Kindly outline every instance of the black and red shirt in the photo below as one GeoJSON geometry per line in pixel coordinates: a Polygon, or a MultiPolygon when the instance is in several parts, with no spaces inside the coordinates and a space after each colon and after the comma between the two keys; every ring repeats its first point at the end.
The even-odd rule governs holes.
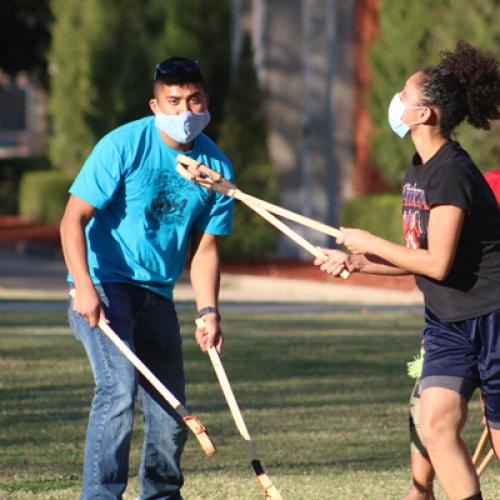
{"type": "Polygon", "coordinates": [[[447,277],[441,282],[422,275],[416,275],[417,284],[424,295],[426,307],[443,321],[452,322],[476,317],[500,308],[500,211],[493,193],[483,176],[470,157],[456,141],[447,141],[426,164],[422,164],[419,154],[414,156],[413,161],[406,171],[402,188],[402,217],[404,237],[407,247],[417,249],[427,249],[427,240],[430,209],[438,205],[454,205],[465,211],[465,217],[454,261],[447,277]]]}

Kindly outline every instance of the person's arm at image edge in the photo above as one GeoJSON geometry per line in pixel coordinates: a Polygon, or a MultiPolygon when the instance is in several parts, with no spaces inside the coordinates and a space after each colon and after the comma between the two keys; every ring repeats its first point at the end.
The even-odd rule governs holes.
{"type": "Polygon", "coordinates": [[[85,232],[85,227],[92,218],[96,209],[88,203],[74,195],[70,195],[60,226],[61,245],[66,266],[73,280],[77,292],[73,305],[74,310],[83,316],[93,327],[97,326],[101,313],[100,298],[92,282],[88,268],[85,232]]]}

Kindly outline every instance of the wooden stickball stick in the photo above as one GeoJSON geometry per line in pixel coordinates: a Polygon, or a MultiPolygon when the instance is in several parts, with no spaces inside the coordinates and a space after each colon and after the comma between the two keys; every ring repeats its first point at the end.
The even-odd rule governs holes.
{"type": "Polygon", "coordinates": [[[479,460],[480,457],[483,453],[487,444],[489,439],[489,435],[488,428],[485,426],[477,445],[473,455],[472,460],[473,464],[477,467],[479,460]]]}
{"type": "MultiPolygon", "coordinates": [[[[179,174],[188,179],[206,188],[233,198],[240,201],[260,215],[308,251],[303,244],[304,243],[311,248],[316,248],[295,232],[290,229],[282,221],[271,216],[269,219],[265,214],[269,215],[269,213],[276,214],[305,226],[336,238],[342,235],[342,231],[334,227],[322,223],[256,197],[243,192],[225,178],[219,173],[207,167],[198,161],[191,158],[185,155],[178,155],[177,160],[179,163],[176,169],[179,174]],[[198,176],[192,173],[188,168],[192,168],[202,173],[202,176],[198,176]],[[280,222],[276,225],[272,220],[280,222]]],[[[349,277],[350,273],[345,269],[340,275],[345,279],[349,277]]],[[[324,254],[319,255],[314,251],[313,256],[327,258],[324,254]]]]}
{"type": "Polygon", "coordinates": [[[473,464],[476,469],[476,473],[480,476],[483,472],[494,456],[494,450],[491,448],[481,461],[481,456],[482,456],[489,441],[489,432],[486,426],[485,427],[474,452],[472,459],[473,464]]]}
{"type": "MultiPolygon", "coordinates": [[[[264,209],[249,203],[247,201],[241,200],[243,203],[251,208],[263,218],[282,232],[316,258],[322,258],[327,259],[327,256],[316,247],[285,224],[279,219],[264,209]]],[[[345,268],[340,275],[342,278],[346,279],[351,275],[345,268]]]]}
{"type": "MultiPolygon", "coordinates": [[[[211,441],[205,428],[199,419],[195,416],[190,414],[186,408],[181,403],[149,369],[126,344],[111,328],[101,317],[98,326],[103,332],[119,350],[130,362],[158,392],[167,402],[182,418],[185,423],[195,435],[207,456],[211,456],[217,451],[214,445],[211,441]]],[[[76,294],[75,288],[70,291],[70,297],[75,298],[76,294]]]]}
{"type": "MultiPolygon", "coordinates": [[[[256,475],[256,479],[260,487],[263,489],[266,500],[283,500],[279,491],[266,474],[257,455],[256,449],[252,441],[238,404],[219,356],[215,347],[207,348],[208,354],[234,421],[237,428],[244,440],[246,452],[251,461],[251,465],[256,475]]],[[[201,329],[205,329],[205,321],[201,318],[197,318],[196,323],[197,327],[201,329]]]]}
{"type": "Polygon", "coordinates": [[[491,448],[480,464],[479,463],[476,469],[476,472],[478,476],[482,476],[481,475],[494,456],[494,450],[492,449],[491,448]]]}
{"type": "Polygon", "coordinates": [[[177,155],[177,161],[180,162],[177,172],[190,180],[207,188],[225,195],[239,200],[243,202],[252,209],[256,206],[305,226],[336,238],[343,234],[341,230],[310,218],[306,217],[284,208],[243,192],[233,184],[226,180],[221,174],[190,158],[184,155],[177,155]],[[197,169],[208,177],[203,178],[197,177],[182,165],[187,165],[197,169]]]}

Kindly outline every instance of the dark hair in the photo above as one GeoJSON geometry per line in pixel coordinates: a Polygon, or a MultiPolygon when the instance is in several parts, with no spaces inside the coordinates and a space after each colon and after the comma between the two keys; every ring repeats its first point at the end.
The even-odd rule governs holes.
{"type": "Polygon", "coordinates": [[[200,68],[199,62],[195,60],[179,57],[171,57],[156,65],[153,80],[153,91],[155,90],[158,83],[166,85],[178,85],[183,86],[191,83],[200,85],[205,88],[204,80],[200,68]]]}
{"type": "Polygon", "coordinates": [[[438,65],[424,69],[423,72],[427,77],[420,89],[422,96],[422,104],[429,106],[436,106],[440,111],[440,127],[443,135],[449,136],[453,131],[465,118],[473,127],[487,130],[491,128],[490,121],[500,118],[500,75],[498,62],[495,57],[477,49],[461,39],[453,52],[446,51],[440,52],[441,60],[438,65]]]}

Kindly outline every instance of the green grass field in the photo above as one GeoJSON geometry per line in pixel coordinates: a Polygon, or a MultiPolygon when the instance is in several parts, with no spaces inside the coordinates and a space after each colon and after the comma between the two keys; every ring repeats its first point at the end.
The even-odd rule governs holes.
{"type": "MultiPolygon", "coordinates": [[[[412,382],[407,376],[405,363],[418,351],[421,317],[413,313],[370,313],[355,312],[319,314],[224,314],[226,340],[223,361],[250,433],[269,476],[286,499],[400,499],[410,484],[407,425],[407,403],[412,382]]],[[[0,498],[74,499],[79,495],[85,428],[93,384],[88,362],[81,346],[72,336],[63,313],[0,313],[0,498]]],[[[183,459],[186,482],[183,492],[185,499],[262,499],[263,495],[256,483],[240,437],[233,423],[207,356],[200,353],[192,338],[192,316],[182,313],[181,317],[185,343],[188,407],[207,427],[219,451],[213,458],[206,458],[194,438],[190,438],[183,459]]],[[[137,493],[137,475],[141,438],[141,424],[138,416],[131,460],[131,476],[125,499],[134,499],[137,493]]],[[[482,477],[484,499],[498,498],[500,489],[500,467],[494,462],[482,477]]],[[[465,435],[470,447],[474,446],[482,429],[477,398],[473,403],[465,435]]],[[[438,499],[445,497],[437,486],[438,499]]]]}

